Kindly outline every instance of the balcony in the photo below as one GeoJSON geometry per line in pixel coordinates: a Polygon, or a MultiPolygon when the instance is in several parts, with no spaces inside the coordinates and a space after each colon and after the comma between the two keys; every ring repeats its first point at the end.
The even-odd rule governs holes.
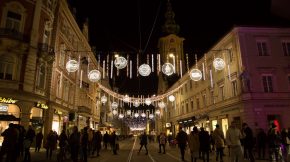
{"type": "Polygon", "coordinates": [[[6,38],[13,39],[21,41],[29,42],[30,38],[29,40],[29,36],[25,35],[24,34],[12,29],[6,28],[0,28],[0,37],[2,38],[6,38]]]}

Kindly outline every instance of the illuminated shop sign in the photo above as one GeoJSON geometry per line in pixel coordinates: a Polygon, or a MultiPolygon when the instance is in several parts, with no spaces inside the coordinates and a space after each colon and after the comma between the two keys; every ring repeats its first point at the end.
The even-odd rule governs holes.
{"type": "Polygon", "coordinates": [[[36,105],[37,108],[48,109],[48,105],[45,104],[40,102],[37,102],[36,105]]]}
{"type": "Polygon", "coordinates": [[[0,104],[0,112],[7,112],[8,110],[8,105],[4,104],[0,104]]]}
{"type": "Polygon", "coordinates": [[[8,98],[0,97],[0,103],[13,104],[17,102],[18,101],[11,98],[8,98]]]}

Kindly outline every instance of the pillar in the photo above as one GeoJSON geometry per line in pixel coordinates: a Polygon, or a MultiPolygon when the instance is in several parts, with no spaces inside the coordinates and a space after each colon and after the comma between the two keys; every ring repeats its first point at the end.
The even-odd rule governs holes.
{"type": "Polygon", "coordinates": [[[24,126],[25,129],[27,129],[30,123],[30,120],[31,110],[34,105],[34,103],[33,102],[23,101],[18,101],[17,104],[21,110],[20,119],[20,123],[23,127],[24,126]]]}

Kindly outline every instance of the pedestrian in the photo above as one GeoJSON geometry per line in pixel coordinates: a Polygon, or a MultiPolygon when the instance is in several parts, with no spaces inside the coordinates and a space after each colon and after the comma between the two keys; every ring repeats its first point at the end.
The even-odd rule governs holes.
{"type": "Polygon", "coordinates": [[[258,158],[261,159],[265,159],[265,152],[267,140],[267,136],[264,130],[265,129],[260,128],[258,133],[257,136],[257,144],[258,158]]]}
{"type": "Polygon", "coordinates": [[[211,147],[210,152],[214,152],[215,150],[215,142],[213,136],[213,131],[210,131],[210,143],[211,147]]]}
{"type": "Polygon", "coordinates": [[[161,132],[158,139],[159,143],[159,153],[161,153],[161,146],[163,149],[163,154],[165,154],[166,153],[165,148],[167,140],[165,133],[161,132]]]}
{"type": "Polygon", "coordinates": [[[213,133],[213,138],[215,142],[216,152],[216,160],[217,162],[219,157],[220,158],[220,162],[223,162],[224,150],[223,152],[225,145],[225,140],[223,131],[220,129],[219,124],[216,124],[216,127],[213,133]]]}
{"type": "Polygon", "coordinates": [[[59,141],[60,153],[59,151],[58,160],[61,161],[62,161],[66,159],[66,151],[67,151],[66,149],[68,145],[68,138],[65,131],[66,130],[62,130],[62,131],[58,139],[59,141]]]}
{"type": "Polygon", "coordinates": [[[239,141],[244,138],[241,132],[237,127],[237,123],[234,121],[233,121],[230,126],[228,130],[227,131],[226,136],[226,140],[228,145],[230,149],[230,156],[231,162],[242,162],[243,160],[243,156],[241,142],[239,141]]]}
{"type": "Polygon", "coordinates": [[[88,149],[87,151],[88,145],[88,127],[84,127],[83,132],[81,139],[81,145],[83,157],[83,162],[87,162],[87,153],[88,149]]]}
{"type": "Polygon", "coordinates": [[[100,131],[98,130],[97,132],[96,130],[93,141],[94,148],[92,153],[93,155],[95,150],[97,152],[97,156],[100,156],[100,153],[99,155],[101,148],[102,135],[100,131]]]}
{"type": "Polygon", "coordinates": [[[10,123],[8,128],[0,135],[4,137],[4,138],[1,149],[0,154],[0,162],[2,162],[4,154],[5,156],[6,154],[6,162],[15,162],[17,157],[13,154],[15,154],[17,138],[18,135],[14,125],[13,123],[10,123]]]}
{"type": "Polygon", "coordinates": [[[253,153],[253,149],[255,142],[253,135],[252,129],[249,127],[247,123],[243,123],[242,126],[242,133],[244,137],[243,140],[244,152],[244,156],[245,154],[247,159],[248,157],[250,160],[250,162],[255,162],[255,159],[253,153]]]}
{"type": "Polygon", "coordinates": [[[275,158],[275,160],[279,158],[279,154],[280,150],[281,140],[280,133],[277,127],[273,122],[271,126],[271,127],[268,132],[268,138],[269,152],[270,160],[274,160],[275,158]]]}
{"type": "Polygon", "coordinates": [[[73,132],[70,134],[69,141],[70,148],[72,161],[74,162],[78,162],[78,155],[80,144],[80,132],[79,134],[77,126],[74,126],[73,128],[73,132]]]}
{"type": "Polygon", "coordinates": [[[105,149],[107,149],[108,144],[109,140],[109,135],[107,131],[106,132],[103,137],[103,144],[105,149]]]}
{"type": "Polygon", "coordinates": [[[110,142],[112,150],[114,155],[117,155],[117,149],[118,145],[117,147],[118,143],[117,145],[118,138],[115,131],[113,131],[110,137],[110,142]]]}
{"type": "Polygon", "coordinates": [[[188,143],[191,155],[191,162],[196,162],[199,157],[200,145],[199,132],[196,126],[194,126],[193,129],[188,137],[188,143]]]}
{"type": "Polygon", "coordinates": [[[89,156],[91,152],[92,154],[93,150],[93,139],[95,134],[94,130],[91,129],[93,128],[89,128],[88,131],[88,148],[89,156]]]}
{"type": "Polygon", "coordinates": [[[43,138],[43,135],[41,129],[36,135],[35,151],[35,152],[39,152],[39,150],[40,150],[43,138]]]}
{"type": "Polygon", "coordinates": [[[35,136],[35,132],[32,127],[31,124],[28,128],[28,129],[25,136],[24,143],[24,149],[25,151],[24,160],[22,161],[26,162],[30,162],[31,161],[30,148],[35,136]]]}
{"type": "Polygon", "coordinates": [[[141,135],[140,140],[140,147],[138,153],[139,154],[143,146],[145,147],[146,153],[144,154],[148,155],[147,142],[148,141],[147,138],[148,138],[146,134],[146,132],[145,132],[141,135]]]}
{"type": "Polygon", "coordinates": [[[177,135],[176,139],[178,143],[178,148],[179,146],[182,161],[185,161],[184,155],[185,153],[186,143],[187,145],[188,138],[187,134],[183,131],[181,125],[179,128],[179,131],[177,135]]]}
{"type": "Polygon", "coordinates": [[[209,158],[210,146],[210,136],[207,130],[206,132],[202,126],[200,133],[199,131],[199,135],[200,149],[202,156],[202,158],[204,162],[206,161],[209,162],[209,158]]]}

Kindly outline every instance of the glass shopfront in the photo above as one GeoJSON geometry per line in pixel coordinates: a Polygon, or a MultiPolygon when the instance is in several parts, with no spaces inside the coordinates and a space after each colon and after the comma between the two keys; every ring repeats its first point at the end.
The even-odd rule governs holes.
{"type": "Polygon", "coordinates": [[[44,110],[40,108],[33,107],[31,110],[30,120],[30,124],[32,125],[36,132],[42,131],[43,125],[43,118],[44,110]]]}

